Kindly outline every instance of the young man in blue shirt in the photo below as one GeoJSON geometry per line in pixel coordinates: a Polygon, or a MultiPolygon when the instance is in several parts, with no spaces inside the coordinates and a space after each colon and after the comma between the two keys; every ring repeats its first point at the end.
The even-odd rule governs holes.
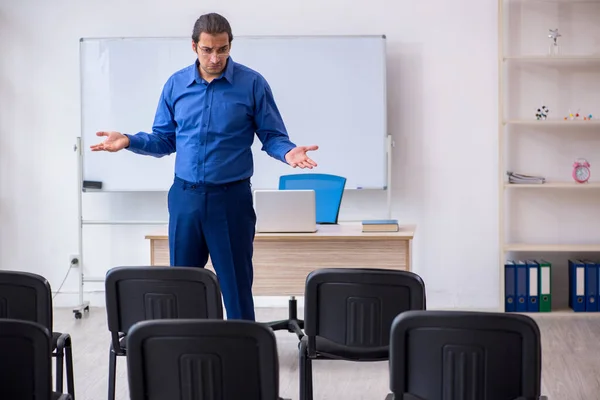
{"type": "Polygon", "coordinates": [[[175,177],[168,196],[170,264],[174,266],[204,267],[208,260],[209,253],[221,286],[228,319],[255,320],[252,292],[253,272],[252,260],[256,218],[253,206],[250,179],[253,173],[253,160],[251,148],[255,132],[263,145],[262,149],[272,157],[295,168],[313,168],[317,164],[306,155],[308,151],[317,150],[318,146],[297,146],[290,141],[269,85],[260,74],[234,61],[229,55],[233,37],[229,22],[220,15],[213,13],[200,16],[194,26],[192,37],[192,49],[198,55],[195,63],[173,74],[164,85],[156,112],[152,133],[122,134],[118,132],[98,132],[97,136],[106,137],[103,142],[91,146],[91,150],[115,152],[124,149],[138,154],[160,157],[176,152],[175,177]]]}

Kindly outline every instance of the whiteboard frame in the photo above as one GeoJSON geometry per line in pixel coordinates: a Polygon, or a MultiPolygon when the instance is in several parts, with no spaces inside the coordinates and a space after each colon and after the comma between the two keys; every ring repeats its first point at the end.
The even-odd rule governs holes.
{"type": "MultiPolygon", "coordinates": [[[[83,230],[85,225],[168,225],[168,221],[158,221],[94,220],[85,220],[83,216],[83,193],[112,193],[127,192],[135,193],[139,191],[107,191],[83,188],[84,174],[84,152],[82,148],[82,137],[84,132],[83,105],[83,86],[81,82],[83,71],[81,59],[81,43],[87,40],[140,39],[183,39],[181,36],[158,37],[148,36],[118,36],[116,37],[83,37],[79,39],[80,99],[80,135],[76,137],[74,149],[77,155],[77,179],[78,239],[79,264],[78,269],[78,291],[79,303],[72,311],[77,315],[89,310],[90,302],[84,300],[84,283],[89,282],[104,282],[104,278],[98,277],[85,277],[84,270],[85,265],[83,251],[83,230]]],[[[386,186],[380,189],[344,189],[348,190],[385,190],[387,197],[387,218],[390,219],[392,214],[392,171],[393,149],[395,145],[392,135],[388,133],[385,138],[386,144],[386,186]]],[[[381,35],[256,35],[240,36],[246,38],[285,38],[308,37],[379,37],[386,39],[386,34],[381,35]]],[[[385,80],[384,91],[385,104],[384,111],[384,118],[387,126],[388,111],[387,90],[387,50],[386,53],[386,60],[383,64],[383,76],[385,80]]],[[[384,46],[387,46],[387,41],[384,41],[384,46]]]]}

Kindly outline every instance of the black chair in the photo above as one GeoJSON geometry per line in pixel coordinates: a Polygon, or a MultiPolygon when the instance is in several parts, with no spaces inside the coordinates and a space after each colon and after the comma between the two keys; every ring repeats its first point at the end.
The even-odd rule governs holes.
{"type": "Polygon", "coordinates": [[[336,359],[352,361],[385,361],[389,359],[389,335],[392,322],[399,313],[408,310],[423,310],[426,306],[426,294],[424,282],[417,274],[407,271],[387,269],[334,268],[315,270],[309,274],[306,281],[304,318],[305,328],[305,336],[301,339],[299,347],[300,371],[300,400],[313,400],[312,371],[312,360],[323,359],[336,359]]]}
{"type": "Polygon", "coordinates": [[[390,388],[392,392],[386,399],[403,400],[439,400],[444,399],[467,400],[473,399],[492,400],[536,400],[546,398],[541,395],[541,347],[540,332],[537,325],[530,317],[518,314],[450,311],[407,311],[396,317],[392,324],[390,343],[390,388]]]}
{"type": "Polygon", "coordinates": [[[145,321],[137,323],[131,328],[127,339],[129,391],[131,400],[211,399],[244,400],[279,400],[279,365],[276,341],[273,331],[262,323],[240,320],[180,320],[145,321]]]}
{"type": "Polygon", "coordinates": [[[41,324],[30,321],[4,318],[0,320],[0,348],[2,348],[0,359],[0,398],[5,399],[34,400],[34,399],[73,400],[69,394],[56,393],[52,391],[52,369],[51,362],[52,356],[50,331],[41,324]]]}
{"type": "Polygon", "coordinates": [[[39,323],[51,332],[51,342],[52,356],[56,358],[56,376],[55,391],[63,393],[63,379],[64,357],[66,360],[67,392],[75,399],[72,347],[70,333],[53,332],[53,309],[52,294],[50,284],[44,277],[32,273],[17,271],[5,271],[0,271],[0,319],[5,318],[29,321],[39,323]]]}
{"type": "Polygon", "coordinates": [[[111,333],[111,341],[109,357],[108,399],[113,400],[115,396],[116,366],[117,356],[127,356],[126,335],[135,323],[146,320],[163,319],[223,319],[223,307],[220,287],[216,275],[208,269],[187,267],[143,267],[116,267],[107,272],[105,284],[106,307],[108,328],[111,333]]]}

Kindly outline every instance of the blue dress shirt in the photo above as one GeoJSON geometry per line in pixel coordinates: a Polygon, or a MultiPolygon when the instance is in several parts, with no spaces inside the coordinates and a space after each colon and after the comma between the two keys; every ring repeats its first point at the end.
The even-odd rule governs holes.
{"type": "Polygon", "coordinates": [[[209,83],[200,77],[197,62],[173,74],[164,85],[158,105],[151,133],[141,132],[129,136],[130,144],[127,149],[138,154],[160,157],[176,152],[174,175],[189,182],[215,184],[228,183],[251,177],[254,171],[251,147],[256,133],[262,144],[262,150],[274,158],[286,163],[284,155],[296,145],[289,140],[283,120],[275,103],[271,89],[264,77],[255,71],[234,61],[229,57],[224,73],[209,83]]]}

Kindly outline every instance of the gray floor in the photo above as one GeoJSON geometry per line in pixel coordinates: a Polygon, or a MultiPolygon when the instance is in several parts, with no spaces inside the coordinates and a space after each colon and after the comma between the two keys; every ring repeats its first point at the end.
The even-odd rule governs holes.
{"type": "MultiPolygon", "coordinates": [[[[543,391],[549,400],[588,400],[600,398],[600,314],[569,314],[559,313],[534,316],[541,329],[543,344],[543,391]]],[[[89,314],[81,320],[75,320],[70,309],[55,309],[55,331],[69,332],[73,338],[76,387],[77,400],[105,400],[107,393],[107,380],[109,336],[106,323],[105,310],[101,308],[93,308],[89,314]]],[[[313,364],[315,399],[383,399],[388,392],[388,362],[372,363],[354,363],[339,361],[320,361],[313,364]]],[[[297,341],[294,335],[286,332],[277,332],[280,366],[281,396],[298,400],[298,378],[297,341]]],[[[120,357],[118,361],[117,399],[126,400],[128,396],[125,359],[120,357]]],[[[257,319],[263,322],[286,318],[287,309],[264,309],[257,309],[257,319]]]]}

